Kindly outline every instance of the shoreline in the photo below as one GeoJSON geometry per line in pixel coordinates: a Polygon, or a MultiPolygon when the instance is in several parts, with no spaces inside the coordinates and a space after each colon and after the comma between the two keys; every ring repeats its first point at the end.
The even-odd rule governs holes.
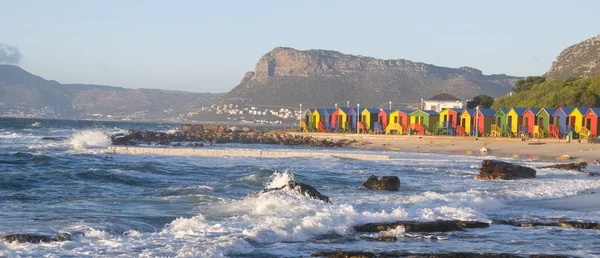
{"type": "Polygon", "coordinates": [[[568,154],[572,159],[567,161],[587,162],[591,164],[595,159],[600,159],[600,144],[590,143],[583,139],[580,144],[577,140],[568,143],[563,139],[546,138],[542,139],[530,139],[524,142],[519,138],[442,136],[398,135],[353,134],[320,133],[287,133],[293,135],[300,135],[323,139],[337,140],[342,139],[359,141],[351,146],[351,148],[377,150],[431,153],[442,153],[466,155],[488,155],[500,157],[526,158],[544,161],[557,161],[557,157],[568,154]],[[481,148],[487,148],[488,152],[481,153],[481,148]]]}

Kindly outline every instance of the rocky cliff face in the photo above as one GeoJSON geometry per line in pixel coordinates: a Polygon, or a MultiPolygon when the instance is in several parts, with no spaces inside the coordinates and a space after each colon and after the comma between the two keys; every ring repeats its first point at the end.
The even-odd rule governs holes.
{"type": "Polygon", "coordinates": [[[561,52],[546,75],[548,80],[567,80],[571,78],[590,77],[600,74],[600,34],[598,36],[588,39],[567,48],[561,52]]]}
{"type": "Polygon", "coordinates": [[[385,60],[369,57],[349,55],[334,51],[320,50],[299,51],[293,48],[274,48],[262,57],[257,64],[254,72],[246,73],[240,84],[220,100],[224,103],[235,103],[280,106],[295,106],[300,102],[310,107],[323,106],[333,106],[334,102],[343,103],[350,101],[354,103],[359,102],[365,106],[381,106],[392,100],[399,107],[411,103],[418,103],[421,98],[429,98],[441,92],[449,93],[466,100],[480,94],[498,96],[508,93],[514,83],[519,78],[503,75],[484,75],[477,69],[466,67],[456,69],[442,67],[406,60],[385,60]]]}

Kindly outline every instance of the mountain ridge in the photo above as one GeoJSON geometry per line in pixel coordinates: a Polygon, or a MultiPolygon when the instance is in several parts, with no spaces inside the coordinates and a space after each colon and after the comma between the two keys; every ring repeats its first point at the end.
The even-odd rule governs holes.
{"type": "Polygon", "coordinates": [[[546,78],[549,80],[564,80],[574,79],[582,77],[591,77],[600,74],[600,35],[584,40],[565,49],[559,54],[546,74],[546,78]]]}
{"type": "Polygon", "coordinates": [[[277,47],[262,56],[257,63],[254,70],[246,73],[240,83],[220,100],[221,103],[237,103],[294,106],[301,102],[310,106],[326,106],[349,101],[370,106],[381,106],[391,101],[395,103],[413,103],[441,92],[447,92],[466,100],[480,94],[499,96],[508,93],[514,84],[521,77],[513,77],[502,74],[496,75],[484,75],[480,70],[470,67],[450,68],[402,59],[379,59],[371,57],[352,55],[330,50],[298,50],[287,47],[277,47]]]}

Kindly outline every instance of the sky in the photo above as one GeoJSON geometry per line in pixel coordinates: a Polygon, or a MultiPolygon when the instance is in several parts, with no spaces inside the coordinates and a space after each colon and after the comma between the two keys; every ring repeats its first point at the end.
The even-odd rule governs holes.
{"type": "Polygon", "coordinates": [[[138,0],[57,0],[47,1],[19,0],[0,0],[0,62],[16,64],[34,74],[63,83],[80,83],[110,85],[131,88],[150,88],[199,92],[226,92],[239,84],[245,72],[252,71],[261,56],[278,46],[292,47],[300,50],[315,49],[335,50],[348,54],[368,56],[384,59],[404,59],[455,68],[468,66],[480,69],[485,74],[506,74],[516,76],[542,75],[548,70],[558,54],[567,47],[600,34],[600,20],[597,13],[600,8],[600,1],[480,1],[312,1],[218,1],[180,0],[168,1],[138,0]]]}

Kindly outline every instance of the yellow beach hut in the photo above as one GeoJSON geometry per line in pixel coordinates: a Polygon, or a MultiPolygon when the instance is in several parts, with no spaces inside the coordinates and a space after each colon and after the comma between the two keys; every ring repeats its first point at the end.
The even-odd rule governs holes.
{"type": "Polygon", "coordinates": [[[362,110],[361,111],[361,120],[360,120],[364,125],[366,129],[367,130],[371,130],[373,127],[375,122],[377,122],[378,117],[380,111],[382,111],[378,108],[367,108],[362,110]]]}
{"type": "Polygon", "coordinates": [[[314,127],[317,131],[321,131],[322,132],[326,129],[322,127],[324,127],[320,122],[320,118],[321,116],[319,110],[315,108],[312,113],[313,119],[312,117],[312,122],[314,127]]]}
{"type": "Polygon", "coordinates": [[[506,115],[506,122],[507,126],[514,136],[519,134],[519,128],[523,123],[523,116],[528,109],[526,108],[511,108],[509,112],[506,115]]]}
{"type": "Polygon", "coordinates": [[[463,135],[470,135],[472,127],[475,124],[471,122],[473,117],[476,113],[476,109],[464,109],[460,116],[460,122],[459,120],[460,125],[464,131],[463,135]]]}
{"type": "Polygon", "coordinates": [[[587,137],[587,135],[589,131],[585,126],[584,128],[584,120],[583,118],[590,108],[588,107],[575,107],[568,115],[568,123],[569,125],[575,133],[582,136],[583,137],[587,137]]]}

